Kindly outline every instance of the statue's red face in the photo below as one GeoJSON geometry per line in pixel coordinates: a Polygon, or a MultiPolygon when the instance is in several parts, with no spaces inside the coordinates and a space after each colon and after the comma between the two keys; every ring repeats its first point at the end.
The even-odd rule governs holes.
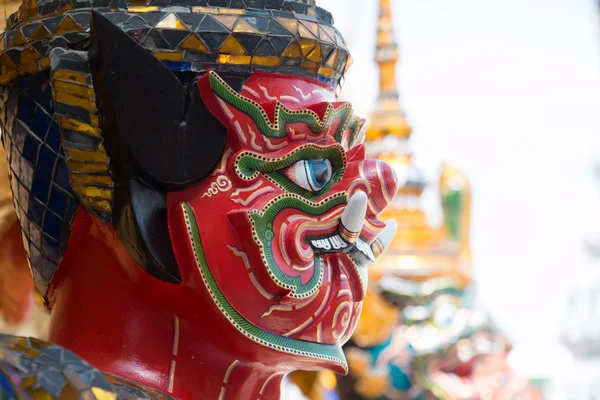
{"type": "Polygon", "coordinates": [[[336,93],[326,86],[302,78],[280,75],[254,74],[244,84],[239,94],[214,73],[208,73],[200,79],[198,85],[203,100],[210,110],[228,129],[227,144],[222,160],[211,175],[200,184],[184,191],[168,193],[170,221],[183,220],[185,224],[171,223],[171,236],[174,243],[186,237],[188,245],[176,250],[177,260],[193,259],[204,283],[222,312],[237,329],[256,342],[290,354],[308,357],[320,365],[338,370],[345,369],[340,347],[351,335],[357,322],[366,288],[367,267],[380,253],[383,240],[375,240],[385,230],[382,237],[389,234],[386,224],[376,218],[396,194],[397,185],[393,170],[383,162],[364,159],[361,128],[363,122],[354,116],[350,104],[335,102],[336,93]],[[177,227],[185,227],[188,232],[179,232],[177,227]]]}

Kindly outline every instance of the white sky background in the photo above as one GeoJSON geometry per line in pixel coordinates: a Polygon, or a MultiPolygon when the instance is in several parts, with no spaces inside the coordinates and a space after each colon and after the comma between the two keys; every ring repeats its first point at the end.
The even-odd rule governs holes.
{"type": "MultiPolygon", "coordinates": [[[[527,349],[538,366],[552,361],[546,350],[559,341],[567,290],[572,285],[600,275],[600,261],[593,261],[584,250],[583,241],[592,234],[600,234],[600,183],[594,180],[593,168],[600,160],[600,14],[593,0],[393,0],[397,36],[401,47],[401,62],[398,72],[402,104],[415,131],[411,140],[416,161],[431,182],[436,182],[441,161],[447,161],[462,169],[473,182],[472,240],[480,305],[488,309],[518,347],[527,349]]],[[[377,95],[378,74],[373,60],[378,1],[374,0],[319,0],[319,5],[333,12],[338,27],[347,38],[356,61],[342,93],[362,115],[368,116],[377,95]]],[[[434,217],[439,219],[436,193],[428,193],[425,200],[434,217]]],[[[540,369],[531,364],[524,369],[540,369]]]]}

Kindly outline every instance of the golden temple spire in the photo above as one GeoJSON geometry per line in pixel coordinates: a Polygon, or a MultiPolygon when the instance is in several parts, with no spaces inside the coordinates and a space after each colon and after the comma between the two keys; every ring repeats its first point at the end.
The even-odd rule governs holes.
{"type": "Polygon", "coordinates": [[[379,11],[376,54],[375,59],[378,65],[380,74],[379,93],[375,110],[370,120],[370,125],[367,131],[367,139],[372,141],[388,135],[404,138],[408,138],[412,131],[405,118],[405,114],[400,105],[396,77],[396,65],[399,59],[399,52],[397,42],[395,41],[391,8],[391,0],[379,0],[379,11]]]}

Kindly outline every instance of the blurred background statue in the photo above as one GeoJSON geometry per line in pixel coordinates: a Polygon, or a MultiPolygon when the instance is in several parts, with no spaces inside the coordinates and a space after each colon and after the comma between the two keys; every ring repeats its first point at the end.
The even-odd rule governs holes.
{"type": "Polygon", "coordinates": [[[443,212],[442,226],[432,226],[421,203],[421,196],[428,185],[422,173],[414,164],[411,150],[408,144],[412,131],[400,104],[396,78],[396,65],[400,58],[394,35],[390,0],[379,0],[376,60],[380,72],[379,96],[367,130],[368,151],[372,157],[383,160],[392,165],[403,183],[393,203],[385,212],[385,219],[396,219],[398,231],[388,250],[369,271],[370,288],[364,301],[363,311],[355,334],[345,347],[350,373],[337,379],[328,373],[317,374],[299,373],[292,377],[307,397],[314,400],[339,398],[343,400],[382,399],[536,399],[540,396],[530,389],[527,381],[517,376],[508,365],[507,357],[512,345],[485,312],[474,309],[474,283],[472,273],[472,260],[469,240],[471,219],[471,190],[469,182],[462,172],[447,163],[442,166],[438,187],[440,204],[443,212]]]}

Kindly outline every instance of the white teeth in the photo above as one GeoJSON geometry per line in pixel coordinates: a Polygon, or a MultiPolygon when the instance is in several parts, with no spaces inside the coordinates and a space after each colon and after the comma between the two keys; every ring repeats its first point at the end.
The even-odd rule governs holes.
{"type": "Polygon", "coordinates": [[[366,215],[368,199],[366,194],[362,191],[358,191],[350,198],[341,216],[341,222],[344,228],[351,233],[359,233],[362,229],[364,221],[366,215]]]}
{"type": "Polygon", "coordinates": [[[386,226],[382,232],[378,235],[377,239],[381,244],[383,249],[382,252],[385,251],[390,244],[394,237],[397,231],[398,224],[394,219],[390,219],[385,222],[386,226]]]}
{"type": "Polygon", "coordinates": [[[339,250],[347,247],[347,243],[343,240],[341,238],[339,235],[336,235],[328,239],[331,241],[331,242],[334,249],[339,250]]]}
{"type": "Polygon", "coordinates": [[[349,245],[344,241],[343,241],[339,235],[335,234],[336,235],[326,238],[322,239],[312,240],[311,241],[312,246],[319,249],[328,250],[334,249],[335,250],[345,249],[349,245]]]}

